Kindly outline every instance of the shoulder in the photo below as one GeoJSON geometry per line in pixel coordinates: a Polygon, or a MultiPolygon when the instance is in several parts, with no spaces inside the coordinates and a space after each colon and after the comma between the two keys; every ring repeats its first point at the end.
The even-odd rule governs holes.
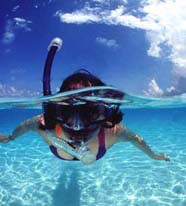
{"type": "Polygon", "coordinates": [[[35,116],[31,119],[34,119],[32,120],[38,123],[39,124],[45,125],[44,116],[45,115],[42,114],[35,116]]]}
{"type": "Polygon", "coordinates": [[[24,123],[27,127],[31,127],[29,128],[34,130],[37,129],[38,129],[40,125],[44,123],[44,118],[42,114],[38,115],[24,121],[24,123]]]}
{"type": "Polygon", "coordinates": [[[118,142],[119,142],[119,138],[117,137],[120,137],[124,131],[125,129],[124,125],[120,123],[118,124],[117,124],[112,128],[107,128],[104,130],[105,132],[106,141],[108,146],[109,147],[118,142]]]}
{"type": "Polygon", "coordinates": [[[108,134],[110,136],[117,136],[122,133],[124,132],[125,128],[123,124],[122,123],[118,123],[120,124],[117,124],[112,128],[105,129],[106,134],[108,134]]]}

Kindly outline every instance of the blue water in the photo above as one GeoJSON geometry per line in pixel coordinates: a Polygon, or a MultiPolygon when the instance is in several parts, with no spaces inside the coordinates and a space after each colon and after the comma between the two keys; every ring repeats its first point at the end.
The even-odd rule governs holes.
{"type": "MultiPolygon", "coordinates": [[[[186,108],[152,109],[125,109],[124,124],[133,131],[142,136],[155,152],[166,153],[170,156],[170,162],[152,160],[147,156],[129,143],[123,143],[117,144],[110,149],[104,157],[93,165],[89,166],[85,166],[78,162],[71,162],[59,160],[51,154],[47,146],[37,133],[31,132],[26,134],[7,144],[0,143],[0,206],[61,206],[65,205],[72,206],[108,206],[106,205],[119,206],[182,206],[186,206],[186,108]]],[[[0,133],[9,134],[19,123],[25,119],[40,113],[42,111],[35,109],[10,109],[8,110],[0,110],[0,133]]]]}

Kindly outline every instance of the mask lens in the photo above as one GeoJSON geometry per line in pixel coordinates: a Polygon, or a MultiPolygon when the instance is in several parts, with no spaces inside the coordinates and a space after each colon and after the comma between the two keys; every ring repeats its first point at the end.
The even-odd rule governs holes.
{"type": "Polygon", "coordinates": [[[83,117],[84,121],[89,122],[95,121],[100,117],[100,113],[99,106],[97,105],[86,105],[82,110],[82,119],[83,117]]]}
{"type": "Polygon", "coordinates": [[[81,122],[81,127],[86,127],[90,126],[90,125],[100,121],[101,119],[101,121],[105,119],[105,115],[104,114],[105,108],[103,105],[91,104],[72,105],[68,105],[58,104],[56,106],[56,116],[57,120],[61,122],[62,124],[64,123],[68,125],[69,127],[73,127],[75,118],[76,120],[76,122],[81,122]],[[79,121],[77,121],[77,118],[79,118],[79,121]]]}
{"type": "Polygon", "coordinates": [[[56,116],[57,120],[60,120],[66,122],[72,115],[72,109],[71,107],[73,106],[69,105],[63,105],[57,104],[56,107],[56,116]]]}

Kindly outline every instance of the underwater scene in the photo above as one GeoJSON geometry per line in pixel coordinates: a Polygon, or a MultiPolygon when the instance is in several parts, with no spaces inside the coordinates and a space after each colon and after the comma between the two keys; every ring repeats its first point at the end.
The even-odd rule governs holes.
{"type": "MultiPolygon", "coordinates": [[[[133,205],[138,206],[159,205],[182,206],[186,205],[186,129],[185,125],[186,119],[186,108],[184,103],[179,107],[172,104],[172,107],[166,108],[165,105],[161,109],[160,105],[155,107],[131,108],[123,108],[124,116],[123,124],[144,138],[146,142],[150,145],[155,152],[168,154],[170,161],[159,161],[151,159],[131,144],[127,142],[114,145],[106,154],[102,159],[91,165],[83,165],[81,162],[60,160],[51,153],[48,147],[37,133],[30,132],[6,144],[1,142],[0,147],[0,169],[1,173],[0,184],[0,201],[2,206],[23,206],[27,205],[56,206],[66,205],[73,206],[91,206],[95,205],[104,206],[108,205],[123,206],[133,205]]],[[[21,122],[26,119],[41,113],[42,109],[27,109],[5,108],[0,110],[0,117],[1,133],[8,134],[21,122]]]]}

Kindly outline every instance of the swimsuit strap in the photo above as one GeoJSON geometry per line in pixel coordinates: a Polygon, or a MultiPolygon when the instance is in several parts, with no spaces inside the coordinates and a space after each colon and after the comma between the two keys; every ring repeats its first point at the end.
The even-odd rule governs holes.
{"type": "Polygon", "coordinates": [[[105,134],[104,129],[102,126],[98,134],[98,139],[99,147],[98,152],[96,158],[97,160],[101,158],[106,152],[105,143],[105,134]]]}

